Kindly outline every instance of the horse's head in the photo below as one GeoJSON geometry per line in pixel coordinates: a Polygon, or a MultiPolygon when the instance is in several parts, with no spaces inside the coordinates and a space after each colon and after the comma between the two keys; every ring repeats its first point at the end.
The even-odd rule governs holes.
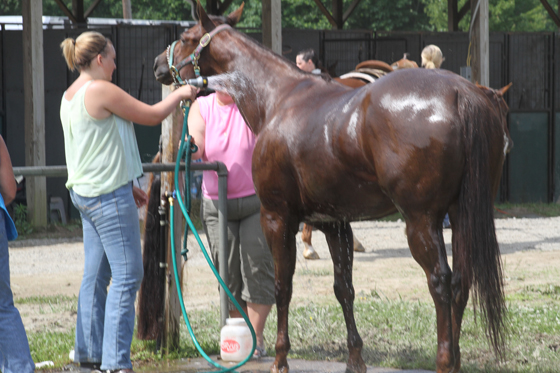
{"type": "Polygon", "coordinates": [[[510,136],[509,131],[507,124],[507,115],[509,108],[503,97],[512,85],[512,82],[500,89],[493,89],[476,83],[476,86],[481,89],[484,94],[488,97],[502,124],[504,132],[507,138],[507,142],[506,147],[504,150],[505,153],[509,153],[513,147],[513,142],[510,136]]]}
{"type": "Polygon", "coordinates": [[[234,27],[241,17],[244,4],[230,14],[226,17],[212,16],[207,15],[199,1],[197,1],[199,20],[198,24],[184,31],[181,35],[180,40],[171,45],[164,51],[156,57],[153,68],[156,79],[161,83],[167,85],[175,82],[170,69],[170,59],[177,70],[182,80],[196,78],[195,69],[196,65],[200,66],[203,75],[211,75],[216,73],[214,68],[206,56],[209,52],[203,49],[204,47],[209,48],[209,44],[214,32],[220,30],[219,26],[225,24],[234,27]]]}

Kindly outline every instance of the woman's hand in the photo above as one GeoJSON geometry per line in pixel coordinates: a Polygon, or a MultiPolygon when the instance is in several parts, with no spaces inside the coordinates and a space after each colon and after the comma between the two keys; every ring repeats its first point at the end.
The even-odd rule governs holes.
{"type": "Polygon", "coordinates": [[[199,90],[199,89],[193,86],[189,85],[184,85],[186,86],[182,86],[175,91],[178,91],[183,100],[189,100],[194,101],[199,90]]]}
{"type": "Polygon", "coordinates": [[[133,186],[133,195],[135,203],[138,209],[139,208],[140,208],[147,204],[149,199],[147,194],[141,189],[135,186],[133,186]]]}

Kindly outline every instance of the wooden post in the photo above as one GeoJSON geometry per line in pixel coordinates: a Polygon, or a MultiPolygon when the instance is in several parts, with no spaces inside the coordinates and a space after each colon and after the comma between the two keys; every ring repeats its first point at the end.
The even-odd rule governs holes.
{"type": "MultiPolygon", "coordinates": [[[[23,0],[22,6],[23,28],[23,64],[24,98],[25,160],[26,166],[45,166],[45,130],[44,126],[45,118],[44,83],[43,44],[42,13],[42,1],[23,0]]],[[[46,177],[33,177],[26,180],[26,192],[28,216],[32,226],[43,227],[47,226],[47,200],[46,177]]]]}
{"type": "Polygon", "coordinates": [[[344,21],[343,20],[343,5],[342,0],[332,0],[332,15],[336,23],[335,29],[337,29],[342,30],[343,28],[344,21]]]}
{"type": "Polygon", "coordinates": [[[132,19],[131,2],[131,0],[122,0],[123,12],[123,19],[132,19]]]}
{"type": "MultiPolygon", "coordinates": [[[[177,265],[179,269],[179,275],[181,278],[182,259],[180,252],[182,233],[182,214],[179,206],[175,202],[174,215],[175,226],[174,232],[169,231],[172,227],[168,226],[167,237],[173,234],[175,239],[176,252],[172,252],[170,239],[168,239],[166,260],[167,266],[167,272],[165,288],[165,299],[164,322],[162,342],[162,348],[165,352],[179,349],[180,337],[180,323],[181,311],[173,268],[172,255],[175,255],[177,265]]],[[[162,123],[162,163],[175,163],[178,151],[178,146],[181,134],[181,126],[174,123],[183,123],[183,114],[178,106],[162,123]]],[[[175,189],[173,180],[174,172],[164,172],[161,178],[161,189],[162,197],[167,201],[164,194],[167,192],[171,192],[175,189]]],[[[170,86],[162,85],[162,99],[168,96],[171,92],[170,86]]],[[[179,282],[181,283],[182,277],[179,282]]]]}
{"type": "Polygon", "coordinates": [[[282,35],[281,12],[281,0],[262,0],[262,38],[263,44],[277,54],[282,55],[282,35]]]}
{"type": "Polygon", "coordinates": [[[459,23],[458,16],[458,0],[448,0],[448,30],[449,32],[453,32],[458,31],[458,21],[459,23]]]}
{"type": "Polygon", "coordinates": [[[474,22],[472,25],[470,41],[471,45],[471,61],[472,81],[485,86],[489,86],[489,24],[488,15],[489,11],[488,4],[488,0],[471,0],[471,8],[473,17],[475,17],[474,22]]]}

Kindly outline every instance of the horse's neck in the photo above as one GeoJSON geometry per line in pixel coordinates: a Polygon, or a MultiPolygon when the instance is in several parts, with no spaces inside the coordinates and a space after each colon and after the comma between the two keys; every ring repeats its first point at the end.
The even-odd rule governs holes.
{"type": "Polygon", "coordinates": [[[269,115],[276,105],[289,95],[292,87],[297,84],[297,80],[301,79],[288,62],[277,56],[273,53],[244,38],[235,32],[232,37],[224,38],[223,45],[217,45],[216,50],[227,51],[214,57],[219,67],[219,73],[225,73],[219,83],[226,87],[229,93],[234,99],[240,111],[251,128],[256,134],[260,133],[269,115]]]}

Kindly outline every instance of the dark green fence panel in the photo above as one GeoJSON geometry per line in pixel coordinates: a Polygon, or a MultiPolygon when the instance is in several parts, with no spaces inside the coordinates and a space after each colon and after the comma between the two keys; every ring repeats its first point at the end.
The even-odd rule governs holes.
{"type": "Polygon", "coordinates": [[[553,201],[560,204],[560,114],[558,111],[554,117],[554,166],[553,164],[554,170],[554,196],[553,201]]]}
{"type": "Polygon", "coordinates": [[[510,190],[509,201],[513,203],[547,202],[548,178],[548,148],[547,144],[548,132],[548,113],[512,113],[510,116],[510,134],[514,143],[514,147],[509,156],[509,174],[510,190]]]}

